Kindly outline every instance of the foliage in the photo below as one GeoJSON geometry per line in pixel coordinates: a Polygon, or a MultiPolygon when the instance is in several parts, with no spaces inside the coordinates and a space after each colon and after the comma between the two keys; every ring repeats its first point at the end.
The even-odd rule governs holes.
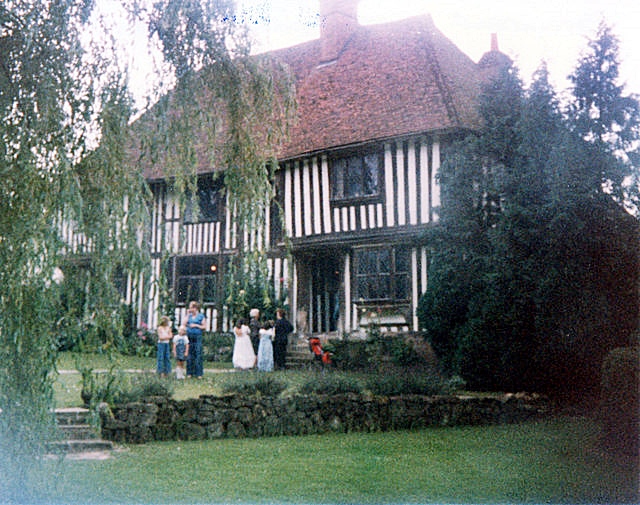
{"type": "Polygon", "coordinates": [[[106,22],[93,11],[94,2],[82,0],[17,0],[0,4],[0,90],[0,172],[4,181],[0,192],[0,248],[2,295],[0,299],[0,360],[14,365],[0,369],[1,444],[0,467],[9,490],[3,497],[25,488],[20,463],[37,455],[44,447],[52,397],[53,371],[57,347],[106,353],[128,348],[132,313],[127,310],[125,296],[145,275],[149,262],[143,230],[149,230],[147,205],[150,194],[143,175],[144,163],[156,163],[162,150],[168,177],[173,177],[182,196],[195,185],[196,153],[203,145],[211,156],[205,166],[226,167],[229,208],[235,208],[244,224],[260,225],[258,210],[271,196],[270,178],[274,148],[292,102],[287,74],[262,58],[250,58],[244,32],[233,21],[233,2],[157,2],[150,12],[135,0],[123,0],[122,5],[132,18],[147,23],[164,57],[164,69],[173,70],[173,77],[152,92],[154,128],[141,120],[135,123],[148,133],[137,147],[130,144],[133,104],[126,86],[127,72],[106,22]],[[141,164],[131,165],[131,152],[139,152],[141,164]],[[203,91],[198,100],[192,100],[194,89],[203,91]],[[211,133],[211,137],[194,136],[194,131],[211,133]],[[180,82],[170,94],[166,90],[180,82]],[[254,124],[264,127],[256,133],[254,124]]]}
{"type": "Polygon", "coordinates": [[[309,379],[299,387],[300,394],[315,394],[332,395],[352,393],[362,393],[362,387],[359,381],[355,378],[351,376],[334,373],[317,375],[309,379]]]}
{"type": "Polygon", "coordinates": [[[231,362],[235,337],[233,333],[204,332],[203,337],[203,358],[205,361],[216,362],[231,362]]]}
{"type": "Polygon", "coordinates": [[[0,192],[0,284],[4,287],[0,300],[0,360],[11,365],[0,368],[0,469],[6,489],[0,494],[9,500],[30,486],[24,484],[24,465],[30,465],[44,448],[52,421],[50,412],[56,351],[60,342],[94,348],[99,341],[102,350],[108,350],[121,333],[120,298],[116,280],[136,276],[144,262],[138,235],[145,218],[145,183],[137,172],[126,169],[123,160],[127,123],[131,114],[130,99],[108,37],[103,37],[101,19],[92,16],[92,2],[62,0],[54,3],[37,0],[17,0],[0,4],[0,125],[0,168],[3,182],[0,192]],[[83,35],[89,28],[96,37],[91,44],[83,44],[83,35]]]}
{"type": "Polygon", "coordinates": [[[112,406],[119,404],[143,401],[147,397],[156,396],[171,397],[173,393],[173,382],[150,372],[131,374],[111,371],[99,373],[89,370],[89,380],[84,379],[91,389],[90,406],[95,408],[100,402],[105,402],[112,406]]]}
{"type": "MultiPolygon", "coordinates": [[[[630,343],[640,320],[638,301],[640,224],[622,208],[623,180],[636,167],[627,141],[638,136],[639,122],[631,98],[622,96],[620,87],[610,88],[615,74],[602,74],[602,70],[617,67],[617,52],[611,50],[597,68],[586,68],[594,63],[589,57],[579,63],[576,76],[593,75],[592,101],[584,100],[583,77],[576,77],[576,99],[563,115],[543,65],[525,93],[513,67],[505,68],[486,89],[480,104],[486,126],[480,133],[461,140],[446,152],[441,172],[443,196],[441,224],[427,235],[434,247],[429,274],[430,287],[419,302],[418,317],[432,345],[448,372],[460,374],[473,389],[534,390],[569,393],[577,397],[598,387],[600,365],[608,349],[630,343]],[[581,107],[623,108],[625,121],[607,119],[607,125],[616,132],[609,137],[600,128],[597,113],[590,128],[586,120],[589,114],[581,107]],[[607,104],[594,105],[609,92],[607,104]]],[[[590,47],[611,46],[606,29],[590,47]]]]}
{"type": "Polygon", "coordinates": [[[226,384],[223,388],[223,393],[236,393],[242,395],[254,395],[275,397],[280,395],[287,387],[285,383],[272,377],[272,376],[259,373],[256,375],[253,374],[249,377],[243,377],[235,381],[226,384]]]}
{"type": "Polygon", "coordinates": [[[270,306],[273,301],[266,289],[268,274],[264,247],[266,243],[265,212],[274,196],[272,180],[276,166],[275,149],[284,137],[294,108],[292,79],[287,70],[265,56],[251,55],[245,24],[235,22],[234,2],[227,0],[212,2],[195,2],[188,0],[159,0],[149,12],[142,10],[141,16],[148,25],[150,37],[158,42],[158,51],[162,54],[165,74],[169,75],[162,95],[134,126],[139,160],[144,167],[162,171],[165,180],[172,181],[172,189],[184,211],[188,199],[197,213],[197,179],[199,173],[213,171],[224,180],[225,204],[238,228],[233,232],[240,254],[225,267],[226,304],[234,317],[245,312],[249,307],[247,297],[257,285],[261,288],[260,305],[270,306]]]}
{"type": "Polygon", "coordinates": [[[633,455],[638,455],[640,435],[640,347],[617,348],[611,351],[604,360],[602,371],[600,416],[603,423],[604,440],[608,448],[633,455]]]}
{"type": "Polygon", "coordinates": [[[583,173],[592,189],[605,185],[610,193],[617,199],[637,208],[639,202],[640,180],[638,172],[640,148],[637,142],[640,131],[640,105],[636,97],[624,95],[624,85],[618,83],[619,75],[619,42],[609,26],[602,21],[598,28],[596,36],[588,42],[588,48],[579,60],[575,70],[569,77],[573,86],[572,90],[573,100],[569,109],[569,114],[572,130],[595,147],[595,151],[615,156],[616,164],[610,158],[604,163],[594,166],[594,170],[583,173]]]}
{"type": "Polygon", "coordinates": [[[422,368],[400,368],[390,367],[378,376],[368,376],[366,384],[366,388],[370,390],[373,394],[379,395],[390,396],[411,394],[422,395],[440,395],[449,394],[453,392],[455,388],[451,387],[455,384],[447,381],[440,375],[433,372],[429,372],[422,368]]]}
{"type": "Polygon", "coordinates": [[[427,365],[423,357],[418,354],[410,342],[402,336],[381,333],[376,325],[369,329],[368,337],[362,340],[348,339],[332,340],[323,346],[323,350],[332,353],[332,361],[340,370],[376,370],[390,365],[395,366],[414,366],[427,365]]]}

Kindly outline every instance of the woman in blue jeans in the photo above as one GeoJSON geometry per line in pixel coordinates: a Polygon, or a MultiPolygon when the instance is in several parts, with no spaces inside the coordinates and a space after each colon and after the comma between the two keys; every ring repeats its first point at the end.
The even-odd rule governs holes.
{"type": "Polygon", "coordinates": [[[187,377],[192,377],[201,378],[203,375],[203,363],[202,346],[203,332],[206,328],[206,319],[203,313],[200,312],[200,306],[198,302],[194,301],[189,303],[188,316],[186,323],[187,333],[189,341],[189,354],[187,358],[187,377]]]}

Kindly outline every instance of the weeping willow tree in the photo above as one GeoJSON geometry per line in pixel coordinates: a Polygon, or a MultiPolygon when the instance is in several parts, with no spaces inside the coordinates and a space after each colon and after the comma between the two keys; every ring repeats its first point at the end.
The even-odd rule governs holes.
{"type": "Polygon", "coordinates": [[[225,270],[226,304],[233,315],[246,310],[247,294],[262,285],[262,306],[269,305],[265,244],[265,219],[274,196],[273,173],[277,166],[276,150],[287,134],[287,127],[293,117],[295,106],[293,82],[287,70],[266,56],[252,55],[246,25],[236,19],[234,2],[227,0],[158,0],[148,12],[137,10],[148,24],[150,37],[162,55],[164,81],[158,89],[169,88],[134,126],[141,166],[169,181],[183,211],[188,203],[197,212],[197,174],[212,173],[222,178],[227,208],[234,223],[239,253],[225,270]]]}
{"type": "Polygon", "coordinates": [[[135,276],[144,263],[141,235],[146,215],[144,179],[123,165],[125,140],[132,111],[123,68],[117,64],[116,53],[98,18],[92,15],[92,2],[73,0],[9,0],[0,5],[0,190],[0,454],[0,496],[9,501],[29,500],[27,479],[53,431],[53,387],[56,357],[61,338],[89,339],[99,331],[104,348],[115,339],[122,324],[115,306],[118,302],[116,276],[135,276]],[[82,285],[84,304],[69,299],[69,284],[82,285]],[[89,42],[85,35],[90,25],[94,38],[89,42]],[[82,280],[73,274],[82,271],[82,280]]]}
{"type": "MultiPolygon", "coordinates": [[[[234,210],[241,227],[263,228],[264,211],[273,193],[271,182],[275,147],[285,133],[283,127],[292,109],[291,84],[284,71],[265,59],[249,56],[248,35],[235,20],[232,1],[162,0],[148,10],[136,0],[123,0],[120,5],[135,21],[148,23],[150,38],[164,57],[158,70],[167,78],[152,90],[149,112],[134,127],[142,163],[131,164],[132,102],[127,86],[127,70],[120,61],[116,37],[95,13],[93,0],[10,0],[0,3],[0,199],[0,467],[0,496],[7,501],[28,501],[30,468],[43,452],[54,425],[52,414],[56,354],[64,338],[85,349],[109,351],[123,332],[122,285],[134,286],[149,262],[145,251],[149,192],[143,173],[146,164],[161,165],[183,199],[194,190],[199,166],[223,167],[229,208],[234,210]]],[[[260,255],[251,254],[248,263],[261,264],[260,255]]],[[[255,271],[243,265],[238,270],[245,273],[255,271]]]]}

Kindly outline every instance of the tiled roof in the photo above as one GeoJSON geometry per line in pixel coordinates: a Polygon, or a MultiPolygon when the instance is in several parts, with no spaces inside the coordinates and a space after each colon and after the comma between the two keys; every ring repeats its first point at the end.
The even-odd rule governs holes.
{"type": "MultiPolygon", "coordinates": [[[[475,63],[438,30],[428,15],[389,23],[356,27],[335,61],[321,64],[321,39],[272,52],[268,54],[289,68],[296,78],[297,122],[291,127],[288,141],[276,149],[279,159],[289,159],[324,150],[414,134],[478,128],[481,122],[476,106],[482,79],[486,79],[491,69],[475,63]]],[[[149,179],[160,179],[166,176],[161,158],[153,162],[146,159],[145,176],[149,179]]],[[[197,155],[201,173],[212,171],[211,160],[204,143],[197,155]]],[[[139,121],[138,127],[146,128],[144,121],[139,121]]]]}
{"type": "Polygon", "coordinates": [[[392,23],[357,27],[336,60],[328,64],[318,65],[320,58],[320,41],[316,40],[272,53],[275,58],[290,66],[297,80],[298,121],[291,130],[290,141],[279,150],[281,158],[291,158],[306,153],[358,143],[423,132],[478,127],[480,122],[475,106],[480,88],[480,72],[477,65],[463,53],[435,27],[430,17],[422,16],[392,23]]]}

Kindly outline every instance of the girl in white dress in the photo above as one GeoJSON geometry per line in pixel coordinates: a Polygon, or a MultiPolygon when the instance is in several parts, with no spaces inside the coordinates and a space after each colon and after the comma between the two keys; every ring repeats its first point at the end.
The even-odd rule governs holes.
{"type": "Polygon", "coordinates": [[[256,358],[250,338],[249,333],[249,328],[244,319],[239,319],[236,323],[234,330],[235,336],[235,340],[233,352],[232,361],[234,368],[245,370],[253,368],[256,363],[256,358]]]}

